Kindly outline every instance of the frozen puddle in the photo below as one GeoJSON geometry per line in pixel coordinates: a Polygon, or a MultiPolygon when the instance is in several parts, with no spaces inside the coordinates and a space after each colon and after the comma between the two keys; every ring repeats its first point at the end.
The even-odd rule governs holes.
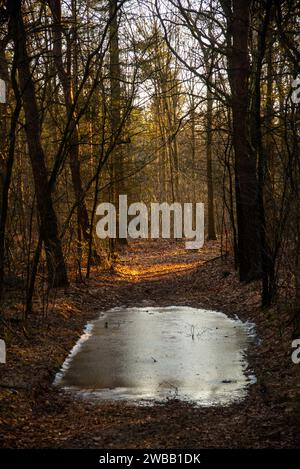
{"type": "Polygon", "coordinates": [[[205,406],[212,405],[226,405],[246,397],[248,385],[256,379],[245,374],[247,367],[245,352],[254,335],[252,325],[231,319],[223,313],[183,306],[169,307],[115,308],[101,314],[99,318],[87,325],[83,334],[64,363],[61,370],[56,376],[54,384],[69,391],[76,391],[85,397],[106,400],[127,400],[139,403],[153,401],[163,401],[174,398],[205,406]]]}

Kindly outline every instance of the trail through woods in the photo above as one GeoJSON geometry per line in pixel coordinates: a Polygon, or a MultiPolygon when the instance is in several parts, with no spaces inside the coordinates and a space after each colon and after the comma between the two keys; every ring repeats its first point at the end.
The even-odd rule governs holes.
{"type": "MultiPolygon", "coordinates": [[[[72,283],[69,289],[60,291],[50,299],[48,310],[41,314],[41,305],[37,297],[34,306],[35,312],[26,329],[26,339],[21,329],[9,341],[7,365],[1,365],[0,392],[0,445],[6,447],[112,448],[197,447],[300,447],[300,389],[296,382],[297,374],[291,359],[290,330],[285,326],[288,317],[272,310],[262,313],[260,309],[259,284],[240,284],[232,265],[232,259],[220,255],[220,247],[217,242],[208,242],[200,252],[185,251],[183,243],[167,241],[145,242],[135,241],[122,251],[114,271],[98,271],[94,266],[91,280],[85,284],[72,283]],[[170,305],[188,305],[222,311],[231,316],[237,314],[241,319],[255,322],[260,342],[250,346],[248,356],[249,366],[257,376],[257,384],[250,386],[248,396],[243,402],[226,407],[201,408],[175,400],[151,407],[138,407],[120,402],[104,402],[98,403],[72,397],[52,386],[53,379],[68,353],[80,335],[86,322],[95,318],[100,312],[115,306],[141,306],[146,304],[159,306],[170,305]]],[[[17,324],[18,306],[12,303],[9,318],[17,324]]]]}

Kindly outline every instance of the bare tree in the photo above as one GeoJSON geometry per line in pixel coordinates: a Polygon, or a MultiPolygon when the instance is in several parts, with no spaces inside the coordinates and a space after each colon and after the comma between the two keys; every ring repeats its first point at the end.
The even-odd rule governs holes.
{"type": "Polygon", "coordinates": [[[30,59],[28,55],[26,44],[26,30],[24,24],[21,4],[21,0],[14,0],[7,3],[7,7],[9,18],[9,30],[14,42],[14,53],[16,57],[20,91],[22,99],[26,123],[25,129],[27,138],[30,159],[34,178],[39,218],[40,229],[45,248],[48,270],[48,277],[49,285],[53,287],[60,287],[68,285],[67,273],[60,240],[58,234],[57,218],[53,206],[51,195],[48,184],[48,178],[44,152],[42,147],[39,114],[32,74],[30,67],[30,59]]]}

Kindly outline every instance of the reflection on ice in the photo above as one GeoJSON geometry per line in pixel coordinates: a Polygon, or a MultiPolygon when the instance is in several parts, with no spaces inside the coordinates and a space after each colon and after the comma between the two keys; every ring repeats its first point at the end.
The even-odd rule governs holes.
{"type": "Polygon", "coordinates": [[[193,402],[199,405],[225,405],[244,398],[251,379],[245,375],[247,364],[244,353],[253,335],[253,328],[248,324],[228,318],[225,314],[207,310],[181,306],[162,307],[114,308],[87,325],[83,335],[71,352],[55,380],[55,384],[66,389],[78,391],[85,396],[108,400],[161,401],[172,398],[193,402]]]}

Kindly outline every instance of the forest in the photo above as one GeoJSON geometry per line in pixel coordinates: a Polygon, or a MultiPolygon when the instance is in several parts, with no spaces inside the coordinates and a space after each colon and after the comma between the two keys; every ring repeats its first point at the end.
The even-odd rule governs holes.
{"type": "MultiPolygon", "coordinates": [[[[299,448],[300,444],[300,3],[290,0],[0,0],[0,448],[299,448]],[[198,326],[196,310],[223,312],[215,319],[229,328],[233,321],[255,325],[255,339],[247,339],[246,395],[238,377],[217,375],[223,387],[209,404],[202,405],[198,382],[197,398],[182,400],[180,392],[180,370],[168,387],[174,394],[161,404],[159,389],[152,405],[132,406],[123,398],[76,398],[55,383],[60,370],[67,370],[75,341],[84,342],[83,327],[93,321],[94,337],[99,338],[99,364],[105,370],[109,363],[109,378],[101,376],[101,389],[117,389],[129,386],[122,373],[119,385],[115,385],[118,366],[113,360],[123,354],[123,348],[111,350],[117,323],[137,321],[132,340],[142,355],[162,327],[173,328],[173,320],[183,325],[192,347],[205,345],[211,330],[224,327],[209,317],[198,326]],[[144,208],[155,204],[170,208],[170,227],[164,231],[166,219],[162,217],[156,226],[142,218],[144,208]],[[194,229],[204,217],[201,247],[187,248],[194,229]],[[101,225],[105,232],[101,234],[99,220],[113,205],[117,227],[109,229],[109,220],[101,225]],[[189,229],[181,232],[188,220],[184,207],[204,206],[204,212],[192,212],[189,229]],[[223,397],[236,392],[243,397],[223,405],[223,397]],[[129,227],[124,226],[124,194],[129,227]],[[160,318],[162,310],[169,319],[165,326],[160,318]],[[149,315],[142,322],[136,308],[149,315]]],[[[89,365],[80,368],[79,352],[64,379],[83,389],[98,389],[96,382],[82,384],[89,365]]],[[[148,369],[160,366],[163,343],[149,350],[148,369]]],[[[187,348],[178,337],[170,353],[182,360],[187,348]]],[[[181,377],[186,387],[193,371],[193,358],[186,358],[191,375],[181,377]]],[[[129,380],[137,379],[131,363],[129,380]]],[[[232,339],[225,351],[243,339],[232,339]]]]}

